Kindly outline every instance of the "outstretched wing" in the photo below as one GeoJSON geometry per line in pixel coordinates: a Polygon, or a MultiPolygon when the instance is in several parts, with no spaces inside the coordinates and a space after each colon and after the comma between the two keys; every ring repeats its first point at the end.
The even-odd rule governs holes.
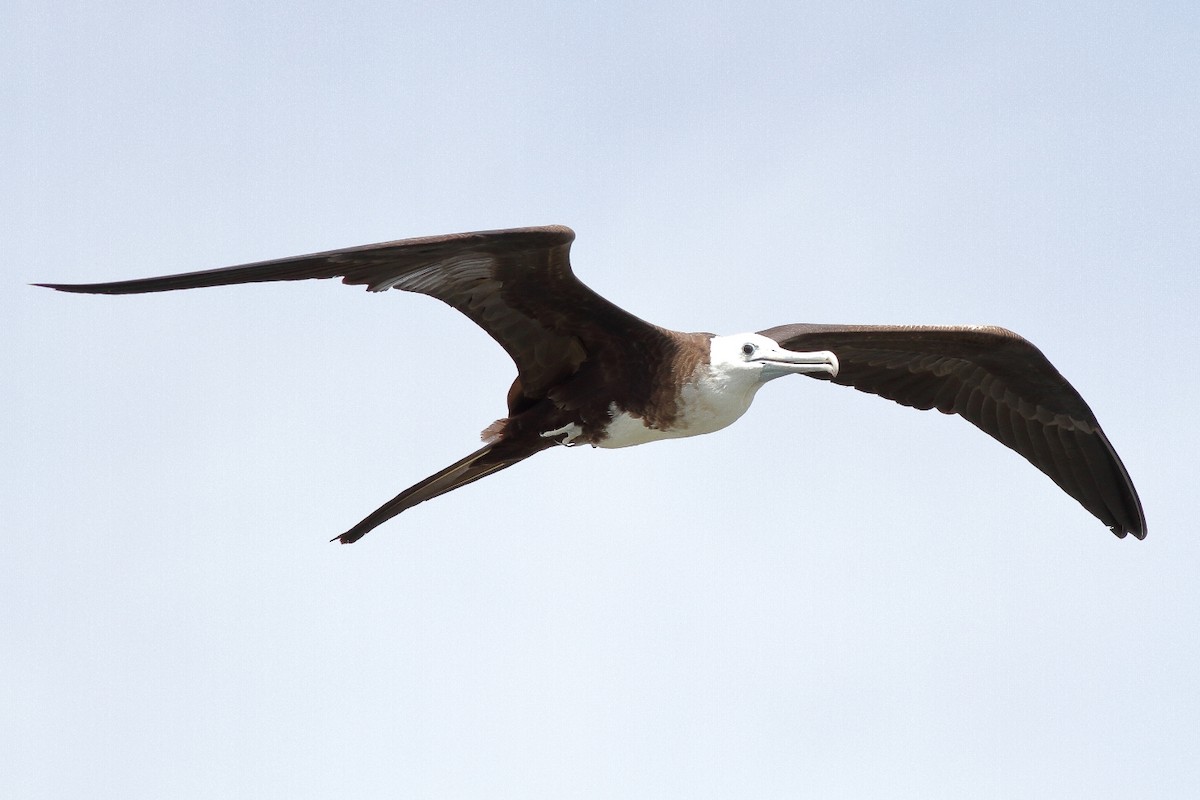
{"type": "Polygon", "coordinates": [[[841,371],[832,381],[922,410],[935,408],[946,414],[958,414],[1025,458],[1121,537],[1129,533],[1140,539],[1146,536],[1146,523],[1140,500],[1123,464],[1082,397],[1034,345],[1013,332],[997,327],[955,326],[875,326],[796,324],[777,327],[760,332],[792,350],[830,350],[838,356],[841,371]]]}
{"type": "Polygon", "coordinates": [[[593,343],[607,341],[604,333],[620,335],[657,329],[594,293],[574,276],[569,263],[569,249],[575,233],[565,226],[546,226],[407,239],[197,272],[115,282],[86,284],[35,284],[68,292],[110,294],[142,293],[256,282],[341,278],[345,284],[364,285],[371,291],[398,289],[432,296],[459,310],[491,335],[516,361],[522,393],[529,398],[541,398],[549,387],[579,369],[593,343]]]}

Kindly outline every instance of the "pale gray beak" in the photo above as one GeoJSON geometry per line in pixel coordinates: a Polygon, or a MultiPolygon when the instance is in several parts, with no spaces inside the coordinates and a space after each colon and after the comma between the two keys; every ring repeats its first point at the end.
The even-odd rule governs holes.
{"type": "Polygon", "coordinates": [[[829,351],[800,352],[787,350],[783,348],[763,348],[758,351],[752,360],[763,362],[763,380],[769,380],[791,374],[825,374],[832,378],[838,374],[840,364],[835,354],[829,351]]]}

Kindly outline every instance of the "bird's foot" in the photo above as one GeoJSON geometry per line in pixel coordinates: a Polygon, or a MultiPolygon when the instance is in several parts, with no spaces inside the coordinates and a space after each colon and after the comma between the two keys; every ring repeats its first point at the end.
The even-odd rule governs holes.
{"type": "Polygon", "coordinates": [[[558,444],[570,447],[576,444],[575,440],[582,434],[582,429],[575,423],[570,423],[557,429],[541,433],[541,438],[551,438],[564,435],[563,439],[558,440],[558,444]]]}

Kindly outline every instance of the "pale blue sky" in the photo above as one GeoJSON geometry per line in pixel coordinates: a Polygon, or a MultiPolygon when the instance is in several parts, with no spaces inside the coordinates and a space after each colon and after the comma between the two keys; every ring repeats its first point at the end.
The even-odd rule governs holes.
{"type": "Polygon", "coordinates": [[[689,3],[667,4],[409,3],[273,4],[8,3],[1,11],[0,230],[7,254],[0,303],[3,392],[0,592],[0,797],[1193,797],[1200,793],[1200,539],[1194,523],[1197,269],[1200,259],[1200,14],[1192,3],[967,4],[689,3]],[[619,451],[557,450],[407,513],[350,548],[326,542],[399,490],[476,448],[478,430],[502,414],[512,363],[479,329],[428,298],[316,282],[129,297],[67,296],[25,286],[32,281],[98,281],[190,270],[417,235],[553,222],[576,228],[575,269],[589,285],[643,317],[673,328],[727,333],[796,321],[994,323],[1033,339],[1087,398],[1127,464],[1147,508],[1149,539],[1120,541],[1033,468],[963,422],[800,378],[772,383],[740,423],[716,435],[619,451]]]}

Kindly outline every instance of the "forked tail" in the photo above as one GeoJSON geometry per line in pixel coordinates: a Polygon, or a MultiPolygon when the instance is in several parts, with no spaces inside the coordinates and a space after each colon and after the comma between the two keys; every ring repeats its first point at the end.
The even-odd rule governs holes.
{"type": "Polygon", "coordinates": [[[468,484],[513,465],[544,448],[533,449],[505,447],[503,442],[493,442],[405,490],[379,508],[349,530],[331,540],[346,544],[353,543],[379,525],[413,506],[468,484]]]}

